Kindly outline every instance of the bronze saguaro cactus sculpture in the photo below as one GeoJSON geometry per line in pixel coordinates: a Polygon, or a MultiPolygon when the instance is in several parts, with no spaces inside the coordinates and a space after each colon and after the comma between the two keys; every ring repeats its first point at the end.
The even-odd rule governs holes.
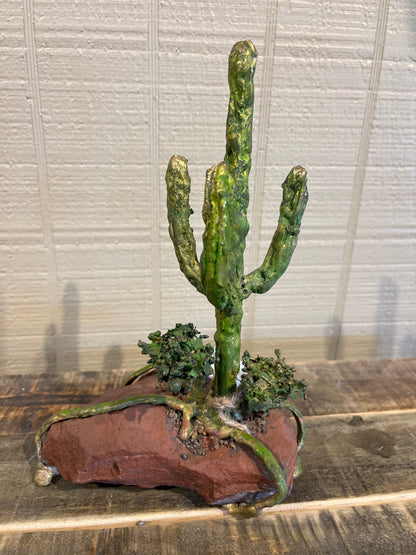
{"type": "MultiPolygon", "coordinates": [[[[302,216],[307,202],[306,173],[300,165],[293,168],[283,184],[283,196],[277,228],[262,266],[245,276],[243,256],[248,229],[247,210],[249,201],[248,180],[251,163],[251,141],[254,93],[253,82],[257,53],[250,40],[235,44],[229,58],[230,98],[226,131],[227,143],[224,161],[208,170],[202,215],[205,223],[202,254],[198,261],[195,241],[189,220],[192,211],[189,205],[190,183],[186,159],[180,156],[172,156],[167,172],[169,230],[181,269],[191,283],[215,306],[217,319],[215,373],[214,381],[210,381],[213,346],[202,343],[202,337],[192,324],[180,325],[162,335],[159,330],[149,335],[150,344],[139,340],[138,345],[149,358],[147,365],[130,375],[115,400],[98,400],[97,404],[62,410],[49,418],[38,431],[35,438],[38,463],[35,478],[37,485],[48,485],[61,470],[43,459],[43,447],[51,426],[66,421],[116,413],[143,404],[168,407],[181,413],[179,430],[173,432],[172,441],[196,456],[208,453],[192,452],[192,442],[197,441],[208,447],[213,438],[218,449],[218,440],[227,440],[244,446],[263,463],[264,468],[274,486],[266,490],[262,487],[253,498],[250,491],[237,491],[222,501],[229,512],[253,517],[263,508],[279,503],[286,497],[293,478],[302,473],[298,454],[304,442],[305,429],[302,415],[297,408],[286,402],[289,396],[304,395],[307,383],[294,379],[292,370],[276,350],[276,359],[261,357],[252,358],[247,351],[243,357],[243,374],[238,394],[215,400],[209,393],[211,386],[215,396],[227,396],[235,390],[237,373],[240,367],[240,338],[243,300],[253,293],[263,293],[270,289],[287,268],[296,245],[302,216]],[[275,456],[275,441],[262,442],[260,431],[251,429],[249,421],[252,416],[265,420],[273,409],[288,409],[295,419],[297,431],[290,454],[275,456]],[[167,386],[168,390],[157,387],[153,390],[129,389],[129,385],[155,371],[158,382],[167,386]]],[[[143,434],[152,433],[153,429],[143,425],[143,434]]],[[[183,469],[174,475],[175,485],[183,469]]],[[[125,458],[124,442],[119,455],[125,458]]],[[[59,437],[54,448],[61,449],[59,437]]],[[[130,473],[125,483],[133,483],[130,473]]],[[[135,479],[141,485],[140,472],[135,479]]]]}
{"type": "Polygon", "coordinates": [[[198,291],[204,294],[216,310],[217,329],[215,336],[216,349],[214,394],[222,396],[235,391],[236,377],[240,367],[240,358],[242,303],[252,293],[263,293],[269,290],[286,270],[296,246],[302,217],[307,203],[306,170],[299,165],[292,169],[282,185],[283,195],[277,228],[262,265],[247,275],[244,274],[244,262],[245,238],[249,229],[247,214],[249,199],[248,179],[251,166],[252,127],[254,94],[254,77],[257,53],[252,41],[243,41],[235,44],[229,56],[229,78],[230,96],[226,129],[226,150],[224,161],[208,170],[206,175],[205,198],[202,212],[205,228],[203,239],[203,251],[198,261],[195,241],[189,219],[192,212],[189,204],[190,182],[186,158],[176,155],[171,158],[166,174],[169,229],[181,270],[198,291]]]}

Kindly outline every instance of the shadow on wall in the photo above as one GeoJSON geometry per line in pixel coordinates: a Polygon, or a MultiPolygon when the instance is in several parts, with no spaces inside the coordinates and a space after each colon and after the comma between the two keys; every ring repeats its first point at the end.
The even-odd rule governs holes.
{"type": "Polygon", "coordinates": [[[45,333],[44,344],[45,372],[49,373],[56,372],[58,367],[57,360],[57,351],[56,347],[57,331],[55,324],[50,324],[47,328],[45,333]]]}
{"type": "Polygon", "coordinates": [[[65,287],[62,300],[62,318],[61,327],[60,331],[54,323],[50,324],[46,329],[44,343],[44,352],[46,371],[49,373],[63,371],[79,371],[79,321],[80,299],[77,285],[70,281],[65,287]]]}
{"type": "Polygon", "coordinates": [[[118,370],[122,368],[123,361],[123,357],[122,350],[120,345],[113,345],[108,348],[105,354],[102,369],[105,370],[114,370],[114,369],[118,370]]]}
{"type": "Polygon", "coordinates": [[[342,332],[342,327],[341,323],[338,319],[334,319],[327,324],[325,335],[327,339],[327,360],[337,360],[342,359],[343,355],[342,332]]]}
{"type": "Polygon", "coordinates": [[[404,358],[412,358],[416,357],[416,334],[407,334],[403,339],[400,350],[400,356],[404,358]]]}
{"type": "MultiPolygon", "coordinates": [[[[6,338],[5,314],[7,308],[6,303],[6,296],[0,292],[0,338],[6,338]]],[[[7,344],[5,340],[1,340],[0,343],[0,372],[7,371],[8,363],[8,359],[7,344]]]]}
{"type": "Polygon", "coordinates": [[[60,343],[59,348],[64,357],[64,361],[62,365],[65,370],[66,361],[68,361],[70,370],[75,371],[79,371],[79,322],[80,300],[78,288],[75,283],[69,282],[65,287],[62,302],[62,321],[60,343]]]}
{"type": "MultiPolygon", "coordinates": [[[[81,368],[80,363],[80,347],[79,343],[80,331],[79,317],[81,302],[77,285],[73,282],[70,282],[65,285],[62,301],[62,319],[60,328],[52,322],[45,331],[43,354],[44,358],[45,371],[49,373],[53,373],[65,371],[72,371],[89,370],[86,368],[81,368]]],[[[102,364],[102,369],[107,370],[118,369],[122,368],[123,360],[123,356],[121,346],[114,344],[106,350],[102,364]]],[[[94,369],[100,369],[96,367],[97,360],[95,356],[92,362],[96,364],[94,369]]]]}
{"type": "Polygon", "coordinates": [[[375,323],[375,335],[376,339],[373,356],[376,358],[391,358],[395,356],[396,331],[396,317],[398,302],[398,288],[396,283],[391,277],[383,277],[381,281],[375,323]]]}
{"type": "MultiPolygon", "coordinates": [[[[397,333],[396,324],[396,317],[398,302],[398,288],[396,283],[391,277],[383,277],[379,289],[376,315],[375,320],[375,341],[371,356],[375,358],[391,358],[395,356],[396,338],[397,333]]],[[[342,328],[342,322],[335,320],[328,324],[326,332],[327,342],[327,360],[340,360],[351,355],[345,351],[346,338],[343,337],[342,328]]],[[[412,338],[410,335],[406,340],[406,342],[401,350],[407,353],[412,353],[410,345],[412,344],[412,338]]],[[[415,354],[408,354],[405,355],[400,352],[400,356],[416,356],[415,354]]],[[[416,346],[414,346],[413,353],[415,352],[416,346]]]]}

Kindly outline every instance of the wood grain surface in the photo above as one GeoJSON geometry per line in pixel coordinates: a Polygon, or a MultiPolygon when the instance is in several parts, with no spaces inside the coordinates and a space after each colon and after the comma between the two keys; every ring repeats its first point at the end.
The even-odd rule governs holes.
{"type": "MultiPolygon", "coordinates": [[[[296,375],[298,379],[305,378],[309,385],[306,400],[297,400],[295,404],[300,408],[305,416],[346,413],[416,409],[416,359],[384,360],[373,359],[368,361],[338,361],[296,365],[296,375]]],[[[121,386],[130,370],[118,371],[114,370],[102,372],[69,372],[46,374],[0,375],[0,433],[26,433],[36,430],[48,416],[62,409],[84,404],[107,391],[121,386]]]]}
{"type": "Polygon", "coordinates": [[[342,554],[366,555],[373,554],[413,554],[416,550],[415,520],[416,516],[416,501],[329,509],[305,511],[263,516],[252,520],[223,519],[173,522],[169,524],[139,524],[126,528],[113,528],[94,530],[79,530],[43,533],[28,533],[4,534],[0,541],[0,548],[5,553],[24,553],[29,555],[65,553],[112,555],[127,554],[162,555],[181,554],[204,555],[220,555],[319,554],[337,555],[342,554]]]}
{"type": "Polygon", "coordinates": [[[166,487],[149,490],[125,486],[73,485],[60,478],[44,489],[33,484],[34,463],[34,431],[46,416],[62,408],[84,403],[121,384],[127,372],[45,374],[1,377],[0,494],[0,552],[5,553],[167,553],[231,553],[412,553],[416,551],[416,404],[415,395],[416,359],[323,363],[314,366],[298,365],[297,376],[306,378],[310,386],[307,400],[296,403],[305,413],[307,437],[301,456],[304,473],[295,481],[293,491],[283,504],[266,510],[257,519],[245,520],[231,517],[219,508],[209,507],[195,492],[166,487]]]}

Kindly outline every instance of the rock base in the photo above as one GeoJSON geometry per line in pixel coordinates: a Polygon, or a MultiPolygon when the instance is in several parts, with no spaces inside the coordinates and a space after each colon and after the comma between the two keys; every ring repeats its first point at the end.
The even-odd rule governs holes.
{"type": "MultiPolygon", "coordinates": [[[[49,466],[54,466],[62,477],[75,483],[98,482],[102,483],[132,485],[147,488],[159,486],[175,486],[194,490],[204,497],[209,504],[222,504],[237,501],[252,502],[256,499],[267,496],[275,491],[274,482],[260,459],[247,447],[209,435],[201,435],[187,447],[177,436],[179,422],[177,413],[163,406],[139,405],[107,414],[55,423],[48,432],[41,453],[42,460],[49,466]]],[[[297,443],[293,420],[285,410],[273,409],[252,433],[271,451],[284,470],[289,492],[292,485],[294,471],[296,466],[297,443]]],[[[150,393],[166,393],[154,376],[148,376],[131,385],[110,392],[96,400],[93,404],[150,393]]]]}

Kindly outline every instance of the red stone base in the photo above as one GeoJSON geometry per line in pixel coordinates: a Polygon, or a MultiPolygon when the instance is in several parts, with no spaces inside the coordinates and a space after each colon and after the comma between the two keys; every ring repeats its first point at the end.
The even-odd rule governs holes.
{"type": "MultiPolygon", "coordinates": [[[[177,437],[177,429],[172,424],[173,420],[168,415],[169,409],[162,406],[139,405],[108,414],[60,422],[53,425],[47,434],[42,451],[42,461],[51,466],[55,466],[62,477],[75,483],[99,482],[104,483],[134,485],[144,488],[159,486],[175,486],[195,490],[210,504],[220,504],[233,501],[254,501],[253,497],[269,496],[274,490],[274,483],[262,462],[250,449],[238,444],[233,448],[225,445],[218,446],[217,437],[206,438],[206,455],[194,455],[177,437]]],[[[297,449],[294,421],[285,410],[274,409],[266,419],[265,433],[253,434],[268,447],[285,471],[289,492],[292,485],[297,449]]],[[[141,394],[154,393],[164,393],[154,376],[149,376],[133,384],[108,393],[95,401],[94,404],[141,394]]]]}

